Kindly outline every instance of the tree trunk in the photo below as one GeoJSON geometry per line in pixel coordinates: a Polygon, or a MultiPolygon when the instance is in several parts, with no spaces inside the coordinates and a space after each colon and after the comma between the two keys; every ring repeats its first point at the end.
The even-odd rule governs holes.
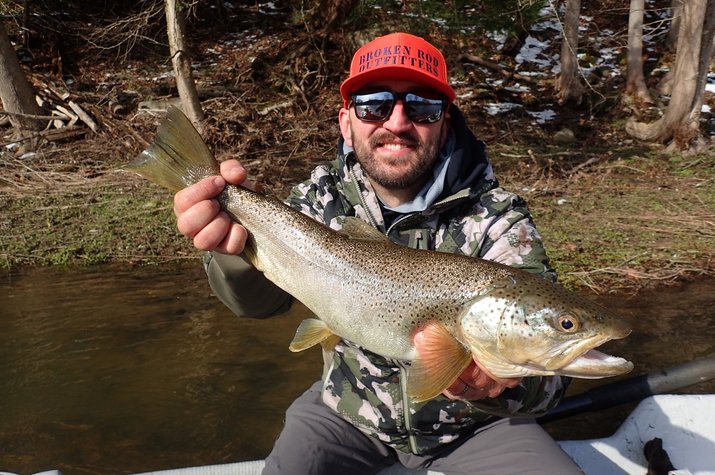
{"type": "Polygon", "coordinates": [[[702,40],[698,71],[699,71],[698,82],[696,89],[696,95],[693,104],[693,109],[692,114],[697,114],[697,119],[699,119],[703,103],[705,90],[710,69],[711,60],[715,58],[715,0],[706,0],[707,5],[703,22],[702,40]]]}
{"type": "Polygon", "coordinates": [[[304,6],[306,2],[295,2],[296,6],[293,8],[300,9],[300,14],[303,19],[306,28],[310,35],[315,37],[320,44],[321,51],[325,51],[329,40],[331,36],[345,21],[351,13],[359,4],[360,0],[312,0],[310,9],[304,11],[304,6]]]}
{"type": "Polygon", "coordinates": [[[191,71],[191,62],[185,44],[185,29],[184,12],[177,9],[177,0],[165,0],[165,6],[168,36],[171,56],[178,90],[184,112],[200,133],[202,129],[202,122],[205,117],[200,102],[198,94],[191,71]]]}
{"type": "Polygon", "coordinates": [[[29,45],[30,17],[28,0],[23,0],[23,45],[27,48],[29,45]]]}
{"type": "MultiPolygon", "coordinates": [[[[672,52],[676,52],[677,48],[677,39],[681,25],[682,11],[683,0],[672,0],[671,13],[672,16],[671,23],[666,42],[668,49],[672,52]]],[[[662,95],[670,95],[672,92],[674,71],[671,67],[661,79],[655,89],[662,95]]]]}
{"type": "Polygon", "coordinates": [[[630,8],[628,33],[627,66],[626,95],[632,97],[638,101],[649,103],[653,102],[645,82],[643,67],[643,23],[645,4],[645,0],[631,0],[630,8]]]}
{"type": "Polygon", "coordinates": [[[708,67],[713,48],[713,33],[715,26],[715,0],[687,0],[683,5],[680,32],[677,40],[678,44],[674,68],[674,89],[667,109],[661,119],[649,124],[637,122],[632,118],[626,125],[626,131],[634,137],[641,140],[667,142],[674,139],[679,148],[690,148],[699,138],[699,119],[708,67]]]}
{"type": "Polygon", "coordinates": [[[12,114],[9,118],[11,123],[15,128],[35,131],[42,130],[47,122],[30,117],[45,115],[36,102],[34,90],[23,72],[15,51],[5,29],[4,25],[0,21],[0,97],[4,110],[12,114]]]}
{"type": "Polygon", "coordinates": [[[577,57],[579,22],[581,0],[567,0],[565,17],[563,23],[563,41],[561,49],[561,65],[560,74],[557,80],[556,89],[559,104],[563,104],[571,100],[580,103],[584,89],[579,79],[578,61],[577,57]]]}
{"type": "Polygon", "coordinates": [[[322,30],[324,35],[328,35],[335,29],[340,26],[355,8],[358,4],[360,0],[318,0],[316,5],[311,10],[311,14],[309,20],[314,30],[322,30]]]}
{"type": "Polygon", "coordinates": [[[667,45],[670,50],[675,51],[677,47],[677,40],[681,23],[683,0],[672,0],[672,4],[671,8],[672,16],[671,24],[667,39],[667,45]]]}
{"type": "Polygon", "coordinates": [[[659,81],[656,87],[656,89],[660,95],[669,95],[672,93],[673,85],[674,73],[674,69],[670,68],[666,72],[662,78],[659,81]]]}

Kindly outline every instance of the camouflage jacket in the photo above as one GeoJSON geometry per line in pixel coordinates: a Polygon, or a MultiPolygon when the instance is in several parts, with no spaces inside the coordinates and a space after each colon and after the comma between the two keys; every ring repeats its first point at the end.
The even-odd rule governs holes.
{"type": "MultiPolygon", "coordinates": [[[[552,280],[556,278],[524,200],[498,186],[483,146],[467,128],[461,113],[452,107],[452,132],[455,143],[445,178],[443,191],[437,201],[422,212],[398,213],[383,208],[351,151],[344,153],[342,140],[337,158],[329,164],[318,166],[307,181],[295,187],[287,200],[289,205],[335,229],[340,229],[345,216],[356,216],[378,228],[394,241],[413,247],[474,256],[521,268],[552,280]]],[[[519,387],[507,390],[497,398],[475,402],[453,401],[441,396],[423,403],[413,403],[405,394],[405,376],[409,363],[384,358],[343,340],[326,359],[323,401],[362,431],[404,452],[429,454],[499,416],[510,415],[535,416],[548,410],[559,401],[565,389],[567,378],[553,377],[525,377],[519,387]]]]}

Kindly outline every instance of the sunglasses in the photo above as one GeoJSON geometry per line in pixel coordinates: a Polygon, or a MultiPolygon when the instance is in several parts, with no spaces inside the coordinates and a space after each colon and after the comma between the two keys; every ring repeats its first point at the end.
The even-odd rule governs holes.
{"type": "Polygon", "coordinates": [[[413,123],[429,124],[438,122],[441,118],[446,106],[447,101],[443,98],[428,98],[415,93],[407,92],[398,93],[390,91],[380,91],[368,93],[358,93],[351,95],[351,102],[354,107],[357,118],[364,122],[383,122],[389,119],[397,99],[403,102],[406,115],[413,123]]]}

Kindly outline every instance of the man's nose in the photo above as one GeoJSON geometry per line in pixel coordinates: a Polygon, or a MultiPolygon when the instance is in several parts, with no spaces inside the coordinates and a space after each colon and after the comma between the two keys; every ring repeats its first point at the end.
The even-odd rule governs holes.
{"type": "Polygon", "coordinates": [[[390,117],[383,123],[383,127],[393,132],[394,133],[404,131],[412,126],[412,121],[407,116],[405,106],[403,100],[397,100],[393,107],[390,117]]]}

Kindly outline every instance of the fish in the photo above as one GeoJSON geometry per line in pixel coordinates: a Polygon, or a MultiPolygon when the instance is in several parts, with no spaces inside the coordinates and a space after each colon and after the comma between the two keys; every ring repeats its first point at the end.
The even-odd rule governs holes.
{"type": "MultiPolygon", "coordinates": [[[[301,322],[288,349],[299,352],[319,344],[328,352],[342,339],[386,358],[407,363],[407,394],[417,402],[434,398],[452,384],[474,359],[497,378],[556,375],[590,379],[620,375],[633,370],[633,364],[624,358],[608,355],[594,349],[608,341],[626,337],[631,331],[626,322],[599,304],[524,270],[471,256],[415,249],[393,243],[377,229],[355,217],[346,218],[341,230],[332,229],[271,196],[240,186],[229,185],[216,197],[222,209],[249,231],[244,256],[270,280],[302,303],[315,315],[301,322]],[[423,342],[418,353],[412,339],[417,331],[423,331],[423,342]]],[[[217,161],[189,120],[177,107],[171,107],[159,125],[155,140],[124,168],[175,192],[220,172],[217,161]]]]}

